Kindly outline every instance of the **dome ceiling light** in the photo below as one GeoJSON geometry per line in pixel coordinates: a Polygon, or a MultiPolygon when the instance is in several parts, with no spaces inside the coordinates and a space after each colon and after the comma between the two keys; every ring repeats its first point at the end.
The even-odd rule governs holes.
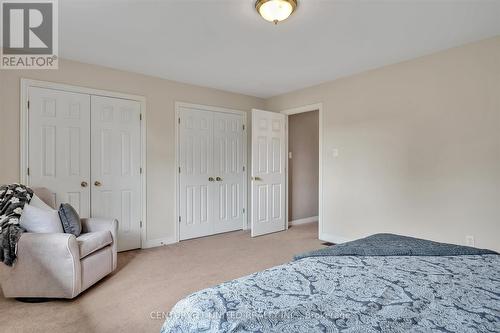
{"type": "Polygon", "coordinates": [[[256,0],[255,7],[259,14],[266,20],[275,24],[282,21],[286,19],[293,13],[297,6],[297,0],[256,0]]]}

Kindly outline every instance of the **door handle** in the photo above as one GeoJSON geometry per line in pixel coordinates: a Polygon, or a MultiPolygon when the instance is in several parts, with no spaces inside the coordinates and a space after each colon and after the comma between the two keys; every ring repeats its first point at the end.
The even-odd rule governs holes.
{"type": "Polygon", "coordinates": [[[252,177],[252,180],[257,181],[262,181],[262,178],[258,177],[252,177]]]}
{"type": "Polygon", "coordinates": [[[85,187],[84,188],[88,186],[88,183],[86,181],[82,181],[81,183],[81,187],[85,187]]]}
{"type": "Polygon", "coordinates": [[[94,185],[98,187],[102,185],[101,182],[97,181],[96,182],[95,180],[94,185]]]}
{"type": "Polygon", "coordinates": [[[208,180],[208,181],[213,182],[214,180],[214,178],[213,177],[209,177],[208,180]]]}
{"type": "Polygon", "coordinates": [[[222,181],[224,180],[220,177],[216,177],[216,181],[222,181]]]}

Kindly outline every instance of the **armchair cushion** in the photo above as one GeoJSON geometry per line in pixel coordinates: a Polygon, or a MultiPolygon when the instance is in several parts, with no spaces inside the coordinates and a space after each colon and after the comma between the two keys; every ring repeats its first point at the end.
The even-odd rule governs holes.
{"type": "Polygon", "coordinates": [[[35,193],[34,193],[29,203],[29,204],[38,208],[39,208],[47,210],[54,210],[54,208],[46,203],[35,193]]]}
{"type": "Polygon", "coordinates": [[[92,232],[82,234],[76,238],[79,247],[80,255],[80,259],[81,259],[98,250],[99,250],[112,243],[113,241],[111,233],[109,230],[104,230],[100,231],[92,232]]]}
{"type": "Polygon", "coordinates": [[[55,196],[53,193],[46,188],[42,187],[34,187],[33,190],[34,192],[41,201],[53,209],[56,209],[55,196]]]}

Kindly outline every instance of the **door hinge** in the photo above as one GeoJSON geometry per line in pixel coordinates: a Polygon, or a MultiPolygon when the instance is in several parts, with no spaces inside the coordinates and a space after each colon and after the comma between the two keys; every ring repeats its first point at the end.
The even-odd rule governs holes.
{"type": "Polygon", "coordinates": [[[27,174],[29,177],[30,173],[30,170],[28,166],[27,170],[27,174]]]}
{"type": "Polygon", "coordinates": [[[245,125],[243,123],[242,128],[244,132],[245,129],[245,125]]]}
{"type": "Polygon", "coordinates": [[[245,212],[245,208],[243,208],[243,215],[245,212]]]}
{"type": "Polygon", "coordinates": [[[140,113],[140,118],[139,116],[141,122],[142,120],[142,113],[140,113]]]}
{"type": "Polygon", "coordinates": [[[181,220],[181,216],[178,217],[178,221],[180,224],[181,220]]]}
{"type": "Polygon", "coordinates": [[[30,102],[28,99],[27,104],[28,111],[30,108],[30,102]]]}
{"type": "Polygon", "coordinates": [[[178,120],[178,124],[182,123],[181,122],[181,118],[179,116],[178,120]]]}
{"type": "Polygon", "coordinates": [[[143,170],[141,166],[140,168],[140,174],[144,173],[143,172],[143,170]]]}
{"type": "Polygon", "coordinates": [[[244,167],[243,165],[242,170],[245,171],[245,166],[244,167]]]}
{"type": "Polygon", "coordinates": [[[140,228],[144,227],[143,226],[143,222],[141,220],[140,222],[140,228]]]}
{"type": "Polygon", "coordinates": [[[179,175],[181,172],[181,167],[179,167],[178,169],[179,175]]]}

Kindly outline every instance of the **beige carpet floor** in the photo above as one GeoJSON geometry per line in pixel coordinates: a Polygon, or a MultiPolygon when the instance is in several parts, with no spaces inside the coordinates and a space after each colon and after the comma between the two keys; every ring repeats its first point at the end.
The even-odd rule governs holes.
{"type": "Polygon", "coordinates": [[[120,253],[118,257],[118,267],[115,272],[75,299],[33,304],[24,303],[0,296],[0,332],[158,332],[163,322],[162,313],[166,314],[176,302],[192,292],[280,264],[290,261],[294,254],[322,247],[317,237],[317,222],[292,227],[287,231],[255,238],[251,238],[249,232],[240,231],[186,241],[162,247],[143,250],[137,250],[120,253]]]}

